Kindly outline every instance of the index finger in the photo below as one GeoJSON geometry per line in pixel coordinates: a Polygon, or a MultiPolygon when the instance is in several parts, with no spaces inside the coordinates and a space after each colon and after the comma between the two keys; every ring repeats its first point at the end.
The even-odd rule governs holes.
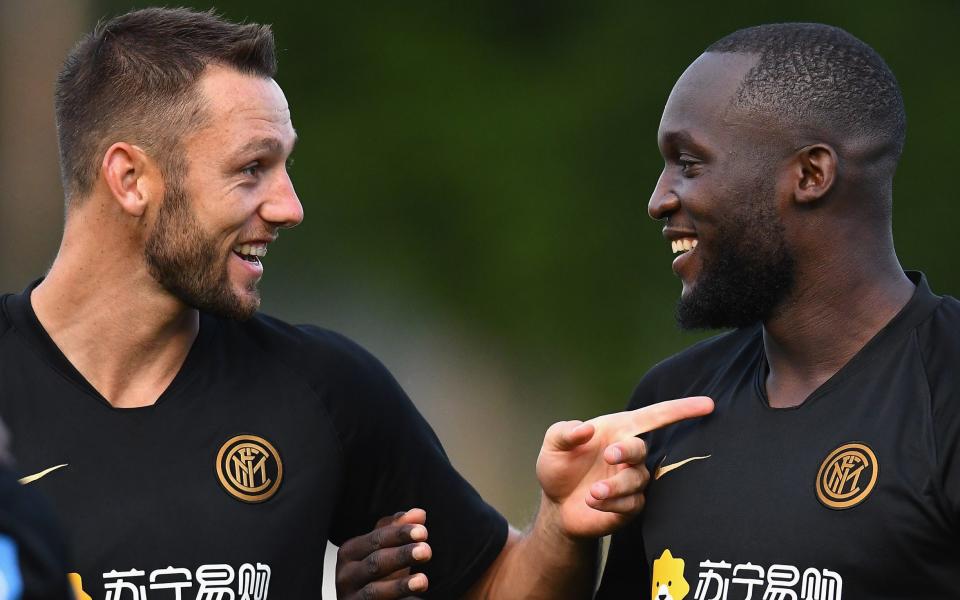
{"type": "Polygon", "coordinates": [[[639,435],[677,422],[686,419],[703,416],[711,413],[714,409],[714,401],[705,395],[685,398],[665,401],[624,413],[629,419],[629,425],[633,435],[639,435]]]}

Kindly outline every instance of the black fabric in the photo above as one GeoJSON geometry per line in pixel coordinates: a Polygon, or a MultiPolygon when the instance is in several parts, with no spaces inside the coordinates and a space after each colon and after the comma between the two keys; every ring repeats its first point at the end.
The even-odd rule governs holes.
{"type": "Polygon", "coordinates": [[[14,547],[16,559],[11,563],[6,556],[0,558],[0,576],[5,580],[0,587],[9,590],[11,578],[16,578],[22,587],[22,600],[71,600],[73,597],[68,586],[66,548],[51,511],[46,501],[35,492],[22,486],[8,469],[0,467],[0,544],[6,548],[14,547]]]}
{"type": "Polygon", "coordinates": [[[183,598],[197,598],[203,581],[234,579],[228,586],[241,599],[240,568],[269,574],[268,597],[277,600],[319,597],[325,541],[338,543],[371,530],[378,518],[417,506],[426,510],[433,558],[424,570],[430,578],[430,598],[456,598],[485,571],[506,542],[507,524],[454,470],[432,430],[385,368],[372,356],[346,338],[321,328],[289,325],[261,314],[244,323],[201,315],[200,333],[179,373],[154,406],[114,410],[70,364],[42,328],[31,308],[28,291],[2,298],[2,316],[9,329],[0,339],[0,415],[12,431],[14,452],[24,473],[37,473],[53,465],[69,464],[31,484],[51,498],[68,531],[71,551],[88,595],[102,600],[107,582],[122,590],[121,600],[134,597],[127,585],[142,586],[151,600],[174,599],[177,588],[151,588],[151,575],[157,582],[190,580],[192,586],[182,588],[183,598]],[[244,503],[228,493],[216,471],[217,454],[227,441],[240,434],[257,435],[275,447],[284,471],[275,495],[260,503],[244,503]],[[186,571],[154,573],[169,567],[186,571]]]}
{"type": "MultiPolygon", "coordinates": [[[[717,402],[714,414],[648,434],[650,470],[704,455],[651,481],[643,517],[613,537],[598,599],[610,599],[682,596],[682,578],[689,586],[687,599],[740,599],[797,600],[956,598],[960,589],[960,393],[957,370],[960,360],[960,301],[932,294],[922,274],[910,273],[917,288],[910,302],[863,349],[798,407],[774,410],[767,403],[764,384],[767,371],[760,326],[717,336],[657,365],[642,379],[629,405],[633,408],[676,397],[707,394],[717,402]],[[832,509],[817,497],[818,472],[832,451],[851,443],[866,445],[876,455],[877,484],[857,505],[832,509]],[[656,576],[654,561],[664,557],[656,576]]],[[[869,489],[867,476],[839,489],[844,493],[869,489]]],[[[852,469],[844,474],[870,473],[852,469]]]]}

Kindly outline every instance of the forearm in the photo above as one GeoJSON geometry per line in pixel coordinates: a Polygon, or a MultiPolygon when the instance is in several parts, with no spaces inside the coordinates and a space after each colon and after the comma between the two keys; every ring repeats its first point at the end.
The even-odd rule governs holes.
{"type": "Polygon", "coordinates": [[[512,528],[505,548],[483,578],[466,596],[469,600],[504,600],[522,598],[529,600],[580,600],[592,598],[596,577],[599,541],[591,538],[572,538],[561,531],[555,514],[556,506],[544,498],[531,529],[521,534],[512,528]]]}

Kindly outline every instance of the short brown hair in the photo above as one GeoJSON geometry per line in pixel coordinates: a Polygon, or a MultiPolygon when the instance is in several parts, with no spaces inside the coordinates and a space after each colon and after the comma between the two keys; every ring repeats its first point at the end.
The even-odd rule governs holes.
{"type": "Polygon", "coordinates": [[[212,11],[198,12],[186,9],[149,8],[128,13],[100,23],[73,48],[56,80],[55,107],[63,185],[68,203],[89,193],[98,174],[103,154],[113,142],[126,141],[140,145],[157,160],[165,174],[176,169],[178,143],[184,132],[202,122],[203,112],[195,84],[207,65],[213,63],[232,67],[243,73],[273,78],[277,69],[273,35],[269,25],[230,23],[212,11]]]}

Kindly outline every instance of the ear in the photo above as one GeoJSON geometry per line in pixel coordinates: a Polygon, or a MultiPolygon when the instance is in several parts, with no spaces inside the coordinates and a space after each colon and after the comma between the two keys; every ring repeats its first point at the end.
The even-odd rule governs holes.
{"type": "Polygon", "coordinates": [[[829,192],[837,178],[839,166],[837,152],[828,144],[815,144],[800,149],[795,155],[795,180],[793,193],[795,201],[801,204],[811,204],[822,198],[829,192]]]}
{"type": "Polygon", "coordinates": [[[113,144],[105,153],[101,169],[103,177],[114,199],[125,213],[138,218],[144,214],[155,190],[162,188],[155,179],[160,175],[150,158],[140,147],[123,142],[113,144]]]}

